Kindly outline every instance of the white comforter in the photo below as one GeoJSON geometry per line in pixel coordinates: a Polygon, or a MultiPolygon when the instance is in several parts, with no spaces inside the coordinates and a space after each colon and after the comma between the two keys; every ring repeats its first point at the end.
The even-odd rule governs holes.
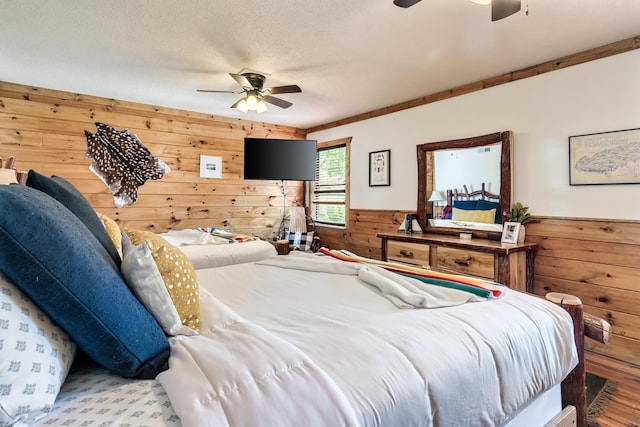
{"type": "Polygon", "coordinates": [[[158,377],[170,397],[174,409],[185,426],[438,426],[499,425],[527,401],[561,381],[577,362],[570,317],[563,310],[539,298],[509,290],[502,299],[434,309],[399,309],[381,295],[378,289],[359,280],[352,274],[323,273],[253,264],[245,264],[198,271],[201,288],[203,315],[201,336],[173,338],[170,369],[158,377]]]}
{"type": "Polygon", "coordinates": [[[277,252],[274,245],[264,240],[255,240],[230,244],[229,240],[191,229],[158,234],[163,238],[180,249],[189,258],[195,269],[211,268],[235,264],[252,262],[275,256],[277,252]]]}

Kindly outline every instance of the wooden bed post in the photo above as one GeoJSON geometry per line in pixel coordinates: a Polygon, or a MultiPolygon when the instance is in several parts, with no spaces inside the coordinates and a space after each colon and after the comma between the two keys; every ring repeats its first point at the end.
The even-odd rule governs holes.
{"type": "Polygon", "coordinates": [[[584,349],[584,333],[583,306],[581,300],[577,297],[568,294],[558,293],[547,293],[546,299],[564,308],[571,316],[574,326],[574,339],[576,344],[579,360],[578,364],[561,383],[562,408],[572,404],[576,409],[576,413],[577,427],[587,427],[586,415],[587,415],[586,395],[584,349]]]}
{"type": "Polygon", "coordinates": [[[574,338],[578,352],[579,362],[572,372],[568,375],[562,383],[562,406],[573,405],[576,409],[577,427],[587,427],[587,414],[586,395],[584,351],[584,338],[588,337],[604,344],[609,344],[611,339],[611,325],[603,319],[583,312],[582,302],[577,296],[561,293],[547,293],[546,299],[564,308],[571,316],[574,326],[574,338]]]}

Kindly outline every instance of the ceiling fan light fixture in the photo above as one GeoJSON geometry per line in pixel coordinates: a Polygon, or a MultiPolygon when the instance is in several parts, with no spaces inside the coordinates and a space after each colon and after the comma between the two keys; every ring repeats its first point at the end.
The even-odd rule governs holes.
{"type": "Polygon", "coordinates": [[[470,0],[471,2],[482,5],[487,5],[491,4],[491,0],[470,0]]]}
{"type": "Polygon", "coordinates": [[[246,103],[249,111],[254,111],[257,109],[258,103],[258,98],[254,93],[250,93],[254,91],[250,91],[250,92],[246,97],[246,103]]]}
{"type": "Polygon", "coordinates": [[[238,103],[236,107],[236,109],[244,113],[247,113],[249,110],[246,98],[242,98],[238,103]]]}
{"type": "Polygon", "coordinates": [[[258,102],[256,109],[256,112],[259,114],[264,112],[268,109],[266,104],[261,98],[258,102]]]}

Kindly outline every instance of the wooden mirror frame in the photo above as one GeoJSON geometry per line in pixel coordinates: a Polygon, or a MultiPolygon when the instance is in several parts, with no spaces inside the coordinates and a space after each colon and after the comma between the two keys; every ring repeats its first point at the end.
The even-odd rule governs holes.
{"type": "Polygon", "coordinates": [[[418,179],[418,204],[417,208],[418,222],[425,232],[443,234],[457,234],[461,232],[472,232],[474,236],[496,240],[500,240],[501,232],[482,231],[478,230],[428,226],[427,215],[431,211],[427,199],[433,188],[434,175],[433,170],[433,151],[445,149],[457,149],[470,148],[502,143],[501,148],[500,199],[500,204],[504,214],[510,210],[513,196],[512,175],[512,152],[511,148],[513,136],[512,131],[504,131],[475,137],[444,141],[425,143],[417,146],[418,179]]]}

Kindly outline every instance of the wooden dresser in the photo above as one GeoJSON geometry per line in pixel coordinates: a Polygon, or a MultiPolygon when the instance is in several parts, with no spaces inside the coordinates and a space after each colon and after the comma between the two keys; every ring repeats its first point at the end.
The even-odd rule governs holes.
{"type": "Polygon", "coordinates": [[[534,243],[526,243],[510,244],[478,238],[467,240],[460,239],[457,235],[429,234],[379,233],[375,236],[382,239],[382,260],[387,261],[398,262],[421,267],[428,267],[434,270],[478,277],[488,279],[508,286],[519,291],[528,292],[533,292],[533,258],[538,245],[534,243]]]}

